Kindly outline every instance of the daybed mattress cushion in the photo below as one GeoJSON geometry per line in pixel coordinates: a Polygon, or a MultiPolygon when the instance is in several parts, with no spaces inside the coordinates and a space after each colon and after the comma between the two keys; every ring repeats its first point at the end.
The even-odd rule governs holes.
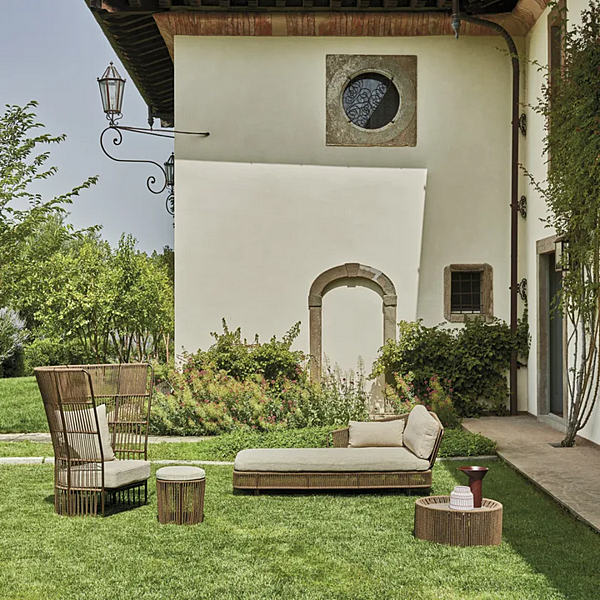
{"type": "MultiPolygon", "coordinates": [[[[106,489],[114,489],[137,482],[142,482],[149,479],[151,467],[150,462],[141,460],[116,460],[104,462],[104,484],[106,489]]],[[[88,487],[92,488],[101,486],[101,463],[90,463],[83,465],[73,465],[71,468],[71,487],[88,487]]],[[[67,468],[62,468],[59,473],[60,483],[67,486],[67,468]]]]}
{"type": "Polygon", "coordinates": [[[427,459],[431,456],[440,430],[440,425],[435,418],[431,416],[425,407],[421,405],[417,405],[410,412],[404,432],[404,445],[420,458],[427,459]]]}
{"type": "Polygon", "coordinates": [[[382,422],[365,422],[349,421],[349,441],[348,446],[352,448],[373,447],[399,447],[403,446],[402,437],[404,426],[404,419],[382,422]]]}
{"type": "Polygon", "coordinates": [[[234,469],[238,471],[281,472],[379,472],[402,471],[427,471],[430,467],[428,461],[417,457],[407,449],[398,447],[391,448],[320,448],[312,449],[254,449],[242,450],[236,456],[234,469]]]}

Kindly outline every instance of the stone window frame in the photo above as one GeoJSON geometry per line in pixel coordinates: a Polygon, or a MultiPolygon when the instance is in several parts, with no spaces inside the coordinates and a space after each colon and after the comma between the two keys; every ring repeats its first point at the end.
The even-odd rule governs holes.
{"type": "Polygon", "coordinates": [[[329,269],[321,273],[314,281],[311,286],[308,297],[309,317],[309,337],[310,373],[311,379],[317,381],[321,380],[322,366],[322,308],[323,296],[332,289],[345,285],[361,285],[375,291],[382,298],[383,326],[383,342],[396,339],[397,313],[397,296],[395,287],[390,278],[378,269],[358,263],[346,263],[329,269]]]}
{"type": "Polygon", "coordinates": [[[444,318],[448,321],[454,323],[463,323],[471,319],[484,318],[486,322],[490,322],[494,319],[493,308],[493,268],[488,263],[477,263],[475,264],[450,264],[444,268],[444,318]],[[460,313],[452,312],[451,307],[451,274],[458,271],[478,272],[482,273],[481,280],[482,294],[481,313],[460,313]]]}
{"type": "Polygon", "coordinates": [[[326,146],[391,147],[414,147],[417,143],[417,55],[381,55],[327,54],[326,59],[326,146]],[[370,130],[359,127],[350,121],[343,108],[343,93],[350,80],[359,75],[370,72],[379,73],[389,78],[398,90],[401,102],[400,110],[394,119],[382,128],[370,130]]]}

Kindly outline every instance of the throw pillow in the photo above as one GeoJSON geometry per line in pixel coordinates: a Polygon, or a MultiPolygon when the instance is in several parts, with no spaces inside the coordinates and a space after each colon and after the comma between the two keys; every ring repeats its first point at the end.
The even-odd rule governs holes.
{"type": "Polygon", "coordinates": [[[404,419],[384,422],[362,422],[350,421],[349,426],[349,447],[359,448],[360,447],[399,447],[403,445],[402,436],[404,428],[404,419]]]}

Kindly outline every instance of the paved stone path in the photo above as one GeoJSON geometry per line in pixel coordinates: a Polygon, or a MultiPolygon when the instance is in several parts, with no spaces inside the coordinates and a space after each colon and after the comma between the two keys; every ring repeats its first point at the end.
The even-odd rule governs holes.
{"type": "Polygon", "coordinates": [[[572,448],[554,447],[550,444],[559,443],[564,438],[564,434],[540,422],[530,414],[513,417],[484,417],[477,419],[465,419],[462,424],[468,431],[480,433],[497,442],[499,456],[514,468],[551,496],[579,519],[600,533],[600,449],[592,444],[583,442],[572,448]]]}
{"type": "MultiPolygon", "coordinates": [[[[51,440],[50,433],[15,433],[11,434],[0,434],[0,442],[21,442],[26,441],[42,443],[46,442],[50,444],[51,440]]],[[[202,436],[198,437],[194,436],[148,436],[148,443],[178,443],[187,442],[191,443],[200,442],[209,439],[213,436],[202,436]]]]}

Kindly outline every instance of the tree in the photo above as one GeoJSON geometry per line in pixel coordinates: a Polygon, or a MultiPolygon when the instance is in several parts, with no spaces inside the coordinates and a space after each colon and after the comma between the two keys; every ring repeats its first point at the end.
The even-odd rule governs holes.
{"type": "Polygon", "coordinates": [[[592,0],[588,8],[581,13],[581,25],[574,26],[563,19],[564,57],[561,69],[551,74],[542,90],[542,95],[534,109],[545,118],[547,125],[544,141],[544,154],[548,159],[548,171],[546,181],[541,183],[528,173],[534,186],[545,200],[549,209],[548,223],[566,242],[568,250],[563,260],[564,269],[559,309],[567,317],[568,337],[566,348],[568,400],[567,433],[562,443],[565,447],[574,445],[576,435],[588,422],[597,401],[600,381],[598,377],[600,321],[600,167],[600,6],[596,0],[592,0]]]}
{"type": "Polygon", "coordinates": [[[136,241],[132,236],[123,235],[117,247],[113,249],[96,234],[92,232],[51,256],[46,262],[40,275],[42,282],[30,287],[31,305],[38,306],[33,319],[41,335],[77,344],[90,362],[108,362],[114,360],[122,362],[168,359],[173,327],[173,288],[169,278],[167,266],[159,264],[151,257],[135,249],[136,241]]]}
{"type": "Polygon", "coordinates": [[[6,305],[10,291],[10,281],[6,273],[18,258],[23,243],[50,215],[65,214],[64,205],[72,203],[74,197],[79,195],[80,191],[96,183],[98,177],[91,177],[69,192],[49,200],[43,200],[40,194],[31,191],[31,187],[38,181],[47,179],[56,173],[56,167],[45,167],[51,153],[47,150],[38,153],[38,148],[45,145],[49,146],[64,141],[65,135],[53,136],[46,133],[32,135],[35,130],[44,127],[34,119],[37,102],[31,102],[23,107],[7,105],[5,113],[0,117],[0,306],[6,305]]]}

